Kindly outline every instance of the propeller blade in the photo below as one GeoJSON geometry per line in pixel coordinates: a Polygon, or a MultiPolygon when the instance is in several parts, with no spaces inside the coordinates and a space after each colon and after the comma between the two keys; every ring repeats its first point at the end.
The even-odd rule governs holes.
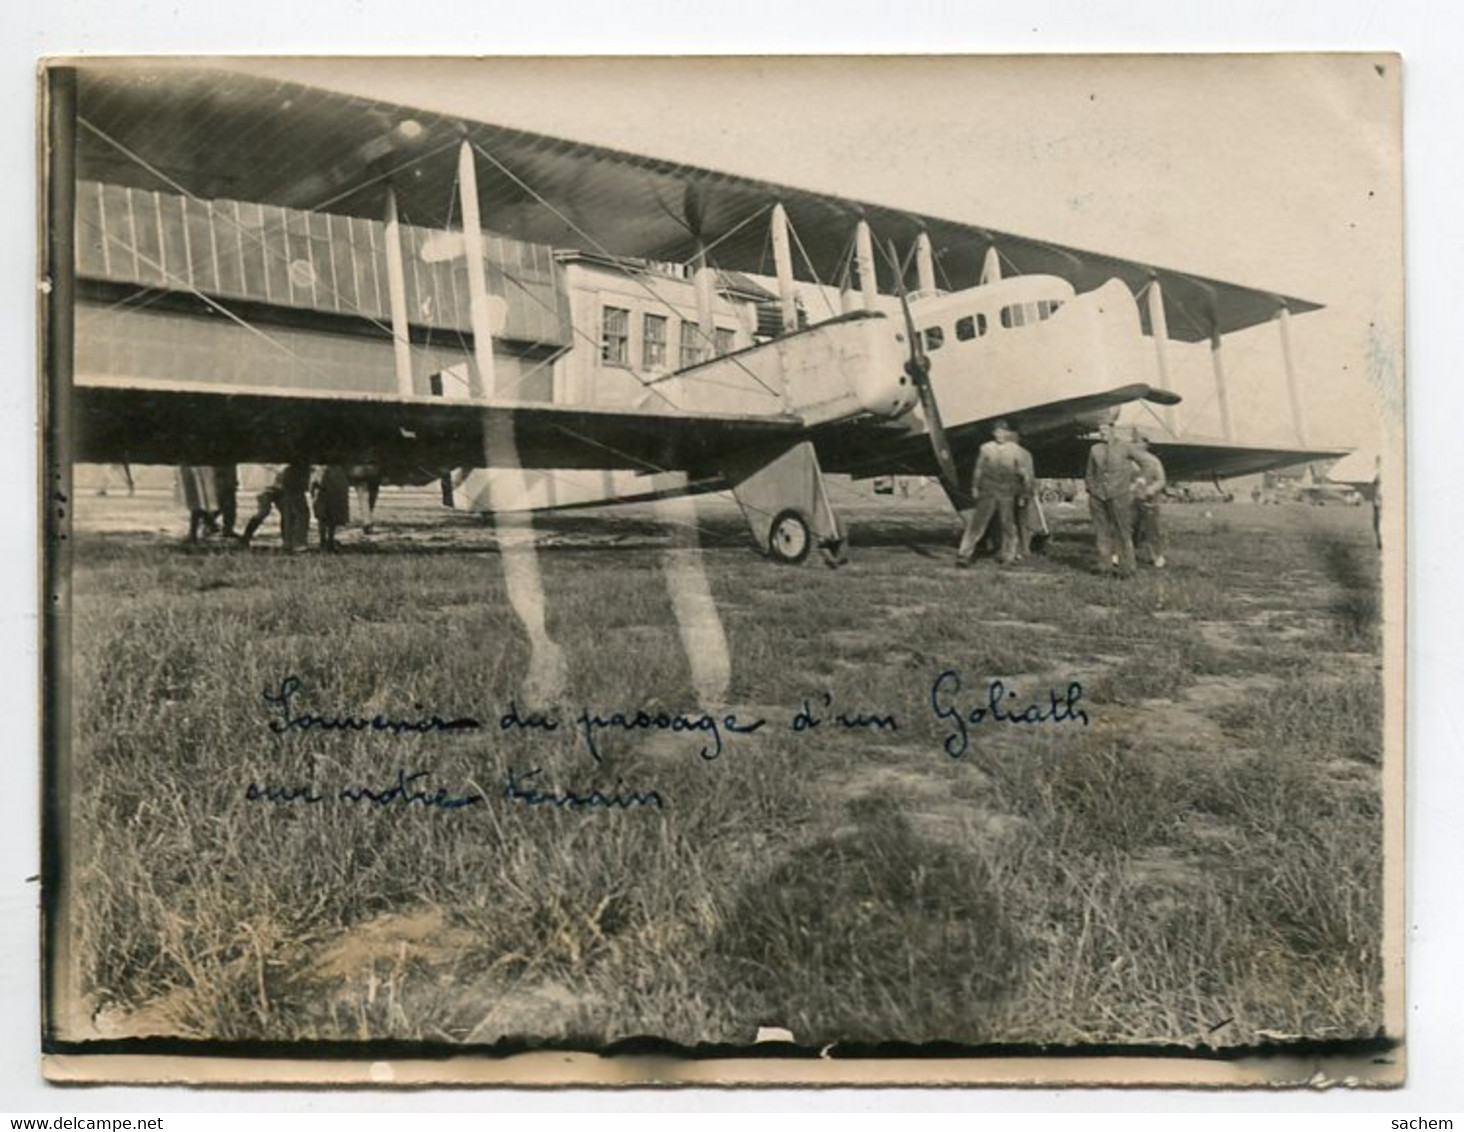
{"type": "Polygon", "coordinates": [[[705,206],[703,196],[698,186],[693,182],[687,182],[683,195],[683,209],[684,223],[691,235],[699,241],[701,241],[705,222],[705,206]]]}
{"type": "MultiPolygon", "coordinates": [[[[919,395],[928,433],[938,469],[942,486],[953,507],[959,511],[971,508],[974,502],[960,484],[952,449],[940,415],[938,404],[929,377],[930,363],[921,337],[916,329],[902,273],[896,271],[897,291],[904,317],[911,356],[904,366],[919,395]]],[[[900,263],[892,242],[890,248],[892,263],[900,263]]]]}

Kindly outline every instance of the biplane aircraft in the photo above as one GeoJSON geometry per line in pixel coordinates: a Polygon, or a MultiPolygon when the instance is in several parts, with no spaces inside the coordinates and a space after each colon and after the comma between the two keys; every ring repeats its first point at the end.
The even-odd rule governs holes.
{"type": "MultiPolygon", "coordinates": [[[[228,70],[91,63],[50,72],[52,280],[74,290],[75,364],[56,390],[71,420],[72,461],[191,464],[312,462],[410,468],[589,470],[622,476],[608,496],[637,495],[624,476],[643,481],[646,494],[731,489],[760,548],[779,561],[801,561],[815,545],[838,554],[845,537],[824,485],[825,475],[937,475],[959,508],[964,472],[1000,417],[1018,426],[1042,477],[1080,476],[1093,427],[1134,401],[1172,405],[1164,351],[1171,340],[1212,344],[1225,442],[1203,444],[1156,436],[1153,446],[1176,478],[1243,474],[1336,454],[1239,445],[1232,435],[1220,352],[1224,335],[1276,319],[1294,408],[1288,319],[1318,307],[1308,300],[902,210],[228,70]],[[729,279],[762,274],[772,252],[766,300],[732,303],[729,279]],[[568,285],[579,264],[614,279],[615,286],[568,285]],[[842,296],[824,318],[806,310],[807,294],[842,296]],[[570,357],[593,361],[588,379],[568,381],[570,357]]],[[[516,505],[500,485],[491,506],[516,505]]]]}

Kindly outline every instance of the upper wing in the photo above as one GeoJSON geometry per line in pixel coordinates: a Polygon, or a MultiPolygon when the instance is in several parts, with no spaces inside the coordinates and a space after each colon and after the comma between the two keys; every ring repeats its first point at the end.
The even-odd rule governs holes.
{"type": "MultiPolygon", "coordinates": [[[[822,278],[835,278],[855,221],[866,218],[883,239],[908,247],[922,231],[929,234],[942,272],[953,289],[976,284],[988,249],[995,247],[1016,274],[1057,274],[1083,292],[1118,277],[1136,294],[1154,280],[1162,287],[1170,337],[1195,342],[1264,322],[1284,307],[1297,314],[1319,308],[1308,300],[989,228],[510,128],[460,119],[287,82],[210,68],[89,63],[78,69],[78,174],[80,178],[172,192],[180,182],[193,194],[380,219],[383,177],[394,168],[411,168],[393,182],[404,213],[445,226],[457,173],[456,144],[466,138],[480,153],[478,180],[488,228],[534,244],[673,262],[690,262],[701,240],[713,245],[719,266],[756,273],[764,269],[767,228],[753,219],[780,201],[808,257],[822,278]],[[210,138],[228,138],[228,145],[204,144],[210,138]]],[[[890,264],[877,264],[882,291],[897,291],[890,264]]],[[[807,281],[815,279],[808,263],[796,256],[795,271],[807,281]]]]}
{"type": "Polygon", "coordinates": [[[78,380],[71,393],[74,446],[70,458],[81,462],[195,464],[307,462],[404,466],[628,469],[649,472],[678,470],[701,474],[712,471],[724,453],[755,444],[799,438],[806,430],[802,421],[794,417],[624,411],[515,402],[475,403],[434,398],[254,389],[213,390],[190,384],[78,380]]]}

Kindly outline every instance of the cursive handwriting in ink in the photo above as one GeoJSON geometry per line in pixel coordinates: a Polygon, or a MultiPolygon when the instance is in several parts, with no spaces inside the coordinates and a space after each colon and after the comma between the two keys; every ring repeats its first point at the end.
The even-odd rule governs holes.
{"type": "Polygon", "coordinates": [[[700,757],[709,762],[721,756],[724,744],[723,731],[738,734],[751,734],[763,727],[766,721],[760,718],[743,724],[733,712],[719,718],[709,713],[696,715],[672,714],[662,711],[652,713],[643,709],[630,713],[617,712],[605,717],[591,713],[586,707],[576,719],[591,755],[599,762],[601,757],[596,740],[596,731],[615,728],[627,732],[637,730],[659,730],[683,733],[709,734],[712,738],[701,748],[700,757]]]}
{"type": "MultiPolygon", "coordinates": [[[[537,768],[518,775],[510,768],[504,793],[505,798],[531,807],[550,806],[561,809],[625,809],[646,807],[664,809],[664,800],[656,790],[607,794],[597,789],[582,794],[573,789],[540,790],[527,781],[542,773],[537,768]]],[[[617,779],[617,789],[622,788],[625,784],[617,779]]]]}
{"type": "MultiPolygon", "coordinates": [[[[829,717],[833,722],[846,729],[899,730],[895,715],[858,712],[852,714],[842,711],[829,717]]],[[[808,698],[804,698],[801,706],[789,722],[790,729],[795,732],[805,732],[818,727],[826,720],[823,715],[812,707],[808,698]]],[[[826,691],[822,693],[822,711],[832,711],[833,695],[826,691]]]]}
{"type": "Polygon", "coordinates": [[[301,679],[292,673],[282,680],[276,693],[266,689],[261,695],[280,717],[269,721],[269,729],[279,735],[289,731],[369,731],[396,734],[417,734],[474,730],[482,727],[478,720],[468,717],[446,720],[436,715],[412,719],[395,719],[378,714],[370,718],[351,716],[323,716],[298,711],[291,701],[304,689],[301,679]]]}
{"type": "Polygon", "coordinates": [[[1077,706],[1083,695],[1082,685],[1075,681],[1068,684],[1065,694],[1049,687],[1047,704],[1033,703],[1019,709],[1011,702],[1019,697],[998,679],[989,680],[985,704],[964,711],[956,702],[963,683],[955,670],[946,670],[935,679],[930,692],[930,704],[936,719],[950,721],[955,729],[944,739],[943,748],[950,758],[961,758],[970,747],[969,726],[989,721],[1013,724],[1027,724],[1076,722],[1083,726],[1090,724],[1086,709],[1077,706]]]}
{"type": "Polygon", "coordinates": [[[554,731],[559,728],[559,721],[555,718],[532,712],[526,715],[520,715],[516,700],[510,700],[508,711],[501,716],[499,724],[501,731],[520,730],[535,730],[554,731]]]}
{"type": "Polygon", "coordinates": [[[396,803],[404,805],[419,804],[428,808],[459,809],[484,801],[483,795],[475,793],[457,796],[452,795],[445,787],[439,787],[433,795],[413,785],[429,775],[428,771],[419,771],[409,774],[404,770],[399,770],[396,782],[381,790],[373,790],[364,786],[346,786],[339,791],[339,798],[344,801],[369,802],[383,807],[396,803]]]}
{"type": "Polygon", "coordinates": [[[324,796],[316,793],[310,785],[285,786],[272,784],[261,785],[250,781],[245,792],[246,801],[263,801],[284,804],[297,802],[318,803],[324,801],[324,796]]]}

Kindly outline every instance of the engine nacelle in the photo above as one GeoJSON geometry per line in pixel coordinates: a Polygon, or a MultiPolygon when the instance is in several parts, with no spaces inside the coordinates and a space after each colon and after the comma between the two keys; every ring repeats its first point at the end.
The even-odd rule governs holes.
{"type": "Polygon", "coordinates": [[[918,402],[918,393],[904,368],[909,348],[884,312],[855,312],[686,369],[654,383],[656,391],[687,412],[798,415],[811,425],[869,415],[893,419],[907,413],[918,402]]]}

